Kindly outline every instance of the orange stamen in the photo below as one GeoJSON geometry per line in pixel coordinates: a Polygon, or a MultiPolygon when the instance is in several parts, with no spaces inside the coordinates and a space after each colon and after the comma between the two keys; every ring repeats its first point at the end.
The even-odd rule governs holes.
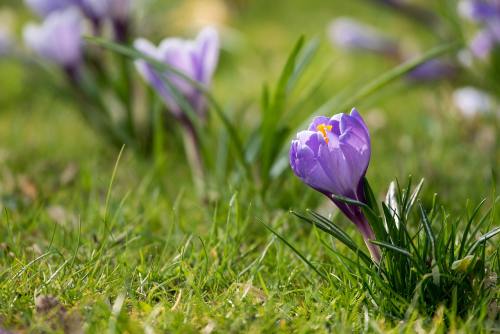
{"type": "Polygon", "coordinates": [[[328,131],[330,132],[332,129],[332,125],[329,125],[321,124],[317,126],[317,130],[321,132],[323,136],[326,143],[330,142],[329,141],[327,134],[327,130],[328,131]]]}

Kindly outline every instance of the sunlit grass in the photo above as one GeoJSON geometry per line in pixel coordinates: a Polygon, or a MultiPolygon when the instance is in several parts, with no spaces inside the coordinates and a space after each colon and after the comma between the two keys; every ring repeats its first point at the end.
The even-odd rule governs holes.
{"type": "MultiPolygon", "coordinates": [[[[312,209],[332,218],[358,245],[363,243],[352,227],[324,198],[303,186],[287,169],[281,181],[268,187],[266,197],[239,171],[227,178],[221,169],[207,187],[207,193],[202,200],[194,188],[177,132],[167,133],[162,163],[137,155],[127,146],[117,164],[119,151],[107,145],[84,124],[72,104],[14,64],[0,66],[1,83],[0,100],[0,329],[38,332],[82,328],[87,332],[201,332],[205,333],[244,332],[402,332],[459,330],[474,334],[498,329],[498,305],[489,298],[480,299],[468,313],[441,305],[428,314],[411,308],[399,318],[381,309],[346,264],[346,258],[355,260],[346,247],[319,234],[318,230],[301,223],[288,209],[312,209]],[[328,278],[323,279],[260,222],[270,226],[328,278]],[[55,296],[55,305],[48,313],[41,310],[39,296],[55,296]],[[332,253],[320,242],[325,239],[339,254],[332,253]]],[[[449,101],[451,86],[445,82],[421,87],[399,81],[356,104],[372,131],[373,158],[367,175],[379,201],[384,198],[389,182],[396,178],[404,181],[409,174],[427,179],[421,195],[424,209],[429,211],[436,191],[441,204],[446,207],[449,225],[487,197],[491,208],[491,192],[499,182],[494,177],[499,162],[498,119],[485,117],[465,122],[449,101]]],[[[222,65],[216,75],[214,94],[236,122],[241,135],[248,135],[248,124],[258,124],[262,82],[273,88],[298,36],[305,32],[310,39],[322,34],[331,15],[344,15],[354,11],[371,22],[399,32],[415,32],[430,49],[434,44],[433,37],[410,24],[359,2],[339,5],[335,13],[325,1],[301,1],[252,4],[249,10],[235,14],[234,25],[242,31],[242,42],[224,49],[222,65]]],[[[297,120],[304,119],[345,87],[361,87],[395,65],[366,55],[349,55],[334,49],[322,38],[315,60],[306,74],[306,82],[324,72],[325,80],[297,112],[297,120]]],[[[486,246],[491,270],[500,273],[497,238],[486,246]]],[[[219,132],[218,149],[231,146],[226,133],[219,132]]],[[[490,227],[498,226],[499,209],[492,213],[490,227]]],[[[295,103],[307,85],[303,83],[291,97],[295,103]]],[[[223,128],[215,115],[211,115],[217,131],[223,128]]],[[[499,298],[497,282],[491,281],[491,287],[499,298]]]]}

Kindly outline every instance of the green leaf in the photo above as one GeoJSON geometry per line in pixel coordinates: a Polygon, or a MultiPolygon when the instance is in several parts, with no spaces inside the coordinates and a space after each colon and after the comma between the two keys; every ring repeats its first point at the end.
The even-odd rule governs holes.
{"type": "Polygon", "coordinates": [[[454,261],[451,266],[451,269],[457,271],[463,272],[467,272],[467,271],[471,264],[474,258],[474,255],[467,255],[467,256],[459,260],[454,261]]]}
{"type": "Polygon", "coordinates": [[[375,197],[372,189],[366,177],[364,177],[363,180],[364,192],[366,200],[368,207],[370,207],[377,216],[380,216],[380,212],[377,201],[375,197]]]}
{"type": "Polygon", "coordinates": [[[281,123],[286,110],[285,106],[290,93],[295,86],[299,78],[311,61],[317,49],[317,42],[308,44],[302,54],[301,51],[304,46],[304,37],[301,37],[297,42],[292,50],[282,71],[273,95],[271,100],[269,90],[265,87],[262,94],[261,133],[261,158],[261,176],[263,180],[263,185],[264,191],[268,184],[271,176],[271,170],[275,163],[280,157],[280,153],[284,142],[288,137],[290,129],[283,125],[281,123]]]}
{"type": "Polygon", "coordinates": [[[411,253],[407,250],[388,243],[383,242],[375,240],[370,240],[370,243],[377,245],[390,250],[398,253],[404,255],[409,258],[412,259],[412,257],[411,253]]]}

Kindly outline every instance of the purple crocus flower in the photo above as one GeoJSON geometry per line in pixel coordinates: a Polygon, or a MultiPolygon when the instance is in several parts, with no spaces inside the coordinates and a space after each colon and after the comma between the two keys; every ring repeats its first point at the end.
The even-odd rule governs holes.
{"type": "Polygon", "coordinates": [[[473,54],[478,58],[484,60],[488,58],[494,48],[500,45],[500,16],[498,20],[493,20],[486,22],[486,23],[482,30],[479,31],[471,41],[469,47],[473,54]]]}
{"type": "Polygon", "coordinates": [[[344,114],[338,114],[330,118],[322,116],[315,118],[307,130],[298,133],[296,139],[292,141],[289,156],[291,168],[296,175],[306,184],[330,198],[337,206],[359,229],[374,260],[378,262],[380,258],[380,252],[377,246],[368,241],[375,238],[374,233],[366,218],[358,206],[348,204],[332,198],[332,195],[338,195],[365,203],[364,188],[364,178],[369,164],[371,153],[370,137],[368,129],[357,110],[353,109],[350,115],[344,114]]]}
{"type": "Polygon", "coordinates": [[[432,81],[449,78],[454,76],[457,71],[457,67],[452,63],[448,61],[437,59],[433,59],[419,65],[407,74],[407,79],[414,82],[432,81]]]}
{"type": "Polygon", "coordinates": [[[100,25],[102,20],[105,19],[108,13],[109,4],[109,0],[73,0],[76,1],[83,12],[93,23],[95,25],[100,25]]]}
{"type": "Polygon", "coordinates": [[[131,6],[131,0],[108,0],[109,3],[107,8],[108,12],[108,17],[115,21],[124,21],[128,20],[130,14],[131,6]]]}
{"type": "Polygon", "coordinates": [[[129,36],[129,32],[130,26],[129,20],[131,8],[131,0],[109,0],[108,9],[108,16],[112,22],[116,40],[120,42],[127,42],[129,36]]]}
{"type": "Polygon", "coordinates": [[[47,16],[53,12],[62,10],[76,4],[74,0],[25,0],[26,5],[31,8],[34,12],[43,17],[47,16]]]}
{"type": "Polygon", "coordinates": [[[355,20],[347,17],[342,17],[332,21],[328,27],[328,35],[333,43],[342,48],[347,50],[360,51],[368,51],[386,55],[397,56],[399,52],[397,42],[386,37],[373,28],[355,20]]]}
{"type": "Polygon", "coordinates": [[[82,24],[81,17],[77,9],[73,8],[69,8],[62,11],[55,12],[49,15],[45,20],[42,25],[38,26],[30,23],[24,30],[24,37],[26,44],[40,56],[54,62],[68,70],[75,70],[78,66],[81,60],[82,54],[82,41],[81,37],[82,33],[82,24]]]}
{"type": "Polygon", "coordinates": [[[487,60],[493,49],[500,45],[500,0],[461,0],[458,5],[458,10],[461,15],[476,23],[480,24],[480,29],[472,39],[469,46],[473,55],[482,60],[487,60]]]}
{"type": "Polygon", "coordinates": [[[498,18],[500,15],[500,0],[461,0],[458,5],[458,10],[461,15],[466,18],[472,21],[478,22],[482,22],[494,18],[498,18]]]}
{"type": "MultiPolygon", "coordinates": [[[[150,57],[162,62],[182,72],[190,78],[206,86],[209,85],[217,64],[219,51],[219,41],[217,31],[213,28],[209,27],[202,30],[198,35],[195,40],[185,40],[177,38],[168,38],[162,41],[158,47],[155,46],[150,42],[144,39],[139,39],[134,42],[135,48],[139,51],[150,57]]],[[[173,114],[178,117],[183,116],[182,108],[175,99],[173,94],[164,80],[166,79],[189,102],[194,111],[203,116],[206,110],[206,104],[202,92],[184,79],[170,72],[160,73],[150,64],[144,60],[137,60],[135,63],[137,69],[147,82],[157,91],[173,114]]]]}

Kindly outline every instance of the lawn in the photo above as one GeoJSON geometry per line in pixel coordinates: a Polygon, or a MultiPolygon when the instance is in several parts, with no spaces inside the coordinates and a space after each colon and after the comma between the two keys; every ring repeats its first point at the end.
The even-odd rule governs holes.
{"type": "MultiPolygon", "coordinates": [[[[193,180],[182,142],[182,131],[168,115],[160,149],[146,155],[127,145],[115,147],[87,124],[77,109],[83,102],[59,89],[65,78],[52,68],[49,75],[28,59],[37,59],[31,53],[28,58],[0,56],[0,313],[0,333],[165,333],[317,333],[371,332],[376,333],[484,333],[500,331],[498,273],[500,269],[498,237],[485,242],[484,257],[487,261],[488,295],[477,297],[468,309],[457,310],[453,305],[438,305],[430,314],[409,308],[403,317],[393,315],[375,302],[360,277],[366,272],[351,272],[357,257],[346,247],[290,213],[311,209],[329,217],[362,247],[364,241],[355,228],[327,198],[302,183],[287,165],[280,178],[247,177],[238,160],[230,135],[215,112],[209,109],[207,130],[202,135],[211,163],[201,190],[193,180]],[[321,240],[326,240],[336,250],[332,253],[321,240]]],[[[413,59],[442,43],[431,31],[395,12],[364,0],[342,1],[313,0],[149,1],[134,14],[136,34],[157,42],[168,36],[192,37],[198,21],[215,23],[221,32],[221,52],[211,91],[247,146],[261,118],[263,84],[274,90],[286,61],[302,35],[306,46],[317,43],[317,52],[282,108],[293,113],[291,126],[304,129],[318,109],[340,93],[352,97],[367,85],[397,66],[401,62],[367,53],[343,51],[328,40],[327,27],[332,18],[343,16],[356,17],[401,41],[413,59]]],[[[404,186],[411,175],[414,185],[424,178],[420,199],[424,210],[442,211],[431,224],[435,232],[469,217],[482,200],[486,200],[478,216],[486,215],[496,202],[500,156],[499,117],[491,114],[465,118],[451,100],[454,89],[469,84],[471,75],[462,74],[449,80],[413,82],[401,76],[350,105],[336,104],[322,109],[327,117],[357,107],[371,132],[371,161],[366,175],[378,201],[384,201],[390,182],[396,179],[404,186]]],[[[5,1],[0,10],[13,18],[13,31],[22,50],[22,24],[37,19],[20,1],[5,1]]],[[[500,212],[492,209],[486,223],[471,239],[500,226],[500,212]]],[[[139,75],[133,72],[142,97],[153,95],[139,75]]],[[[288,151],[289,137],[270,148],[274,152],[288,151]]],[[[258,174],[263,162],[248,158],[252,174],[258,174]]],[[[101,47],[100,52],[111,56],[113,52],[101,47]]],[[[458,226],[458,234],[464,233],[464,224],[458,226]]]]}

